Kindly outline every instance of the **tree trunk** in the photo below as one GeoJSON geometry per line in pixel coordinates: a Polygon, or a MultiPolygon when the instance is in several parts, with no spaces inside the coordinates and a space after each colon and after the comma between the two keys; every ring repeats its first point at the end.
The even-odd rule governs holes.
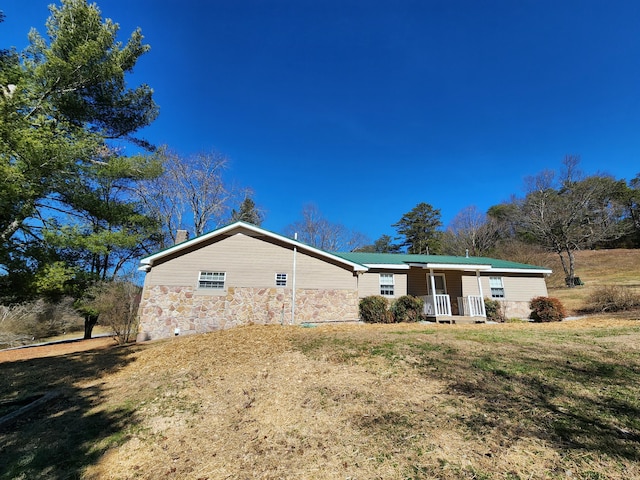
{"type": "Polygon", "coordinates": [[[568,267],[568,271],[565,270],[566,276],[566,283],[567,287],[572,288],[576,287],[575,270],[575,259],[573,250],[569,247],[566,247],[565,251],[566,250],[568,257],[569,262],[568,267]]]}
{"type": "Polygon", "coordinates": [[[95,315],[91,315],[87,314],[85,316],[84,331],[84,335],[83,339],[91,339],[92,337],[92,331],[97,322],[99,316],[95,315]]]}
{"type": "Polygon", "coordinates": [[[563,269],[565,276],[565,278],[568,278],[569,274],[569,265],[567,265],[567,263],[562,251],[560,250],[556,250],[560,258],[563,269]]]}

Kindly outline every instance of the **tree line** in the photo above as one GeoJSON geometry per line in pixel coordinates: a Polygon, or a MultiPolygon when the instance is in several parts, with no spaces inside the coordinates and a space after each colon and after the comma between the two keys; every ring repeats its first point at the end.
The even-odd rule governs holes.
{"type": "Polygon", "coordinates": [[[374,244],[361,247],[361,251],[423,253],[454,255],[508,257],[515,247],[538,247],[558,255],[564,272],[567,286],[576,286],[575,263],[575,252],[584,249],[626,247],[640,248],[640,173],[629,181],[616,179],[606,174],[585,175],[579,168],[581,159],[576,155],[566,155],[559,170],[545,170],[526,179],[525,195],[521,197],[513,195],[510,200],[490,207],[485,214],[473,206],[467,207],[458,213],[446,229],[442,229],[441,212],[426,203],[420,203],[393,225],[399,234],[393,239],[387,235],[381,236],[374,244]]]}

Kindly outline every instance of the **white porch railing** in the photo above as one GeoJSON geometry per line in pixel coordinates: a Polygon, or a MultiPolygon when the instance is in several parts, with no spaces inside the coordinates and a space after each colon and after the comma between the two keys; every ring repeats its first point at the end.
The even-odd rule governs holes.
{"type": "Polygon", "coordinates": [[[436,294],[434,300],[434,296],[432,295],[423,296],[424,304],[424,314],[432,316],[451,316],[451,310],[450,299],[449,295],[443,294],[436,294]]]}
{"type": "Polygon", "coordinates": [[[474,317],[486,317],[486,313],[485,309],[484,300],[482,296],[478,295],[470,295],[463,297],[458,297],[458,304],[460,315],[474,317]]]}

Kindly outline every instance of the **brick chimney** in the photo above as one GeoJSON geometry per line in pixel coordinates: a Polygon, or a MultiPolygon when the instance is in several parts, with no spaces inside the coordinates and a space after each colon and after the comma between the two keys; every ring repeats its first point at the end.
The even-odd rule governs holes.
{"type": "Polygon", "coordinates": [[[188,240],[189,235],[187,230],[177,230],[175,240],[175,244],[178,244],[188,240]]]}

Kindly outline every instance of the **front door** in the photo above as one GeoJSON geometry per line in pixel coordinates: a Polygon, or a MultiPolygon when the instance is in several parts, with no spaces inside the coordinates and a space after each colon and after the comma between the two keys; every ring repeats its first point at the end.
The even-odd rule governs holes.
{"type": "MultiPolygon", "coordinates": [[[[447,293],[446,286],[445,275],[439,273],[437,274],[433,274],[433,276],[435,287],[435,294],[439,295],[447,293]]],[[[426,278],[427,282],[428,290],[428,295],[432,295],[432,286],[431,279],[428,273],[426,278]]]]}

